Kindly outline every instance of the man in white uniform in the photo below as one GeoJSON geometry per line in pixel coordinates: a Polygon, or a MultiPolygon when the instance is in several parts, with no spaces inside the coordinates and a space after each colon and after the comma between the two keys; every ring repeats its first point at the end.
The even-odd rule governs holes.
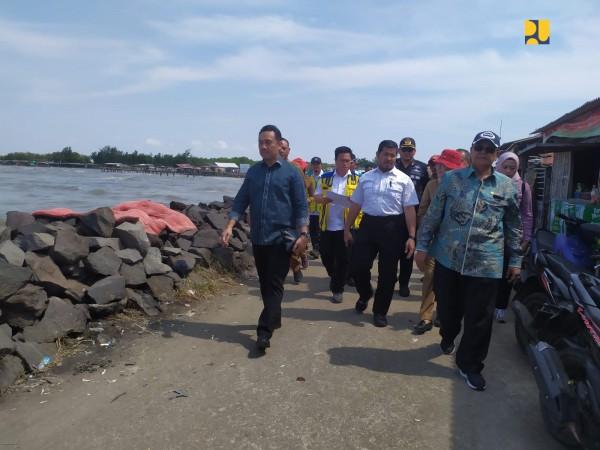
{"type": "Polygon", "coordinates": [[[377,169],[365,173],[361,178],[357,188],[351,198],[352,202],[345,225],[345,242],[352,242],[350,227],[362,208],[363,218],[353,246],[350,272],[354,278],[359,297],[354,309],[360,314],[367,308],[368,302],[373,295],[370,272],[375,258],[379,254],[378,269],[379,277],[373,305],[373,322],[376,327],[387,327],[387,315],[393,294],[399,258],[403,254],[408,258],[412,257],[415,247],[416,217],[415,207],[419,203],[412,180],[394,166],[399,146],[394,141],[384,140],[379,145],[377,152],[377,169]]]}

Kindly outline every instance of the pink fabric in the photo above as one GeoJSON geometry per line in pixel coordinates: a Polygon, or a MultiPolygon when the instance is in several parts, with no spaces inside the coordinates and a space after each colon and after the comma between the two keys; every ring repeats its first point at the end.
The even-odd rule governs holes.
{"type": "MultiPolygon", "coordinates": [[[[191,220],[184,214],[173,210],[164,205],[148,200],[137,200],[122,203],[112,208],[117,224],[126,221],[131,221],[135,222],[140,221],[143,225],[146,233],[157,234],[167,228],[172,232],[179,233],[197,229],[191,220]]],[[[53,208],[55,209],[38,210],[31,213],[35,216],[50,217],[58,219],[66,219],[76,217],[83,215],[67,208],[53,208]]]]}
{"type": "Polygon", "coordinates": [[[116,219],[117,223],[125,221],[138,220],[143,224],[147,233],[158,234],[166,228],[176,233],[180,233],[191,230],[196,230],[197,228],[189,218],[182,213],[175,211],[164,205],[148,200],[136,200],[122,203],[113,207],[112,209],[116,219]]]}
{"type": "Polygon", "coordinates": [[[77,217],[81,217],[81,214],[74,211],[68,208],[52,208],[54,209],[38,210],[31,213],[35,217],[48,217],[60,219],[65,219],[77,217]]]}

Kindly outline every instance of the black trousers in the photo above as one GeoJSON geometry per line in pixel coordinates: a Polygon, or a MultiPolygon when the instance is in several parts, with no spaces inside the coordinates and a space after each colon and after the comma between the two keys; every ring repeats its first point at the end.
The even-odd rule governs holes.
{"type": "MultiPolygon", "coordinates": [[[[399,267],[398,280],[400,286],[408,286],[409,284],[413,269],[413,260],[414,256],[407,258],[403,251],[400,257],[399,267]]],[[[406,239],[401,245],[402,248],[405,248],[406,243],[406,239]]]]}
{"type": "Polygon", "coordinates": [[[373,290],[371,284],[371,270],[375,258],[379,255],[378,268],[379,277],[373,305],[373,313],[386,315],[389,309],[394,289],[399,258],[404,252],[402,245],[407,240],[407,230],[404,215],[378,217],[364,214],[363,218],[352,249],[351,270],[360,299],[367,301],[373,296],[373,290]]]}
{"type": "Polygon", "coordinates": [[[271,338],[274,329],[280,326],[281,322],[281,306],[284,290],[284,281],[289,269],[289,262],[290,256],[286,251],[283,245],[254,245],[253,248],[254,257],[259,279],[261,295],[264,307],[258,322],[257,335],[262,337],[271,338]]]}
{"type": "Polygon", "coordinates": [[[320,251],[320,240],[321,230],[319,222],[321,217],[318,215],[309,215],[309,232],[312,246],[313,250],[320,251]]]}
{"type": "Polygon", "coordinates": [[[497,298],[496,301],[496,308],[501,309],[507,309],[508,306],[513,285],[506,279],[506,275],[508,268],[509,253],[505,249],[504,257],[503,274],[503,278],[499,281],[497,298]]]}
{"type": "Polygon", "coordinates": [[[338,231],[322,231],[320,239],[320,247],[321,259],[331,280],[330,286],[332,293],[343,293],[348,270],[350,253],[344,242],[344,230],[338,231]]]}
{"type": "Polygon", "coordinates": [[[443,340],[454,341],[461,331],[461,322],[464,318],[464,332],[456,356],[456,365],[465,373],[480,373],[484,366],[483,362],[487,355],[491,338],[493,319],[498,283],[499,279],[466,276],[445,267],[436,261],[434,273],[434,288],[437,304],[437,316],[440,321],[440,334],[443,340]]]}

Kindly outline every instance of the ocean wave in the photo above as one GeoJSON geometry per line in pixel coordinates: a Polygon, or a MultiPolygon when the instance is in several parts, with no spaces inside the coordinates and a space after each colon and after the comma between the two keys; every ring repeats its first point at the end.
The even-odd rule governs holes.
{"type": "Polygon", "coordinates": [[[104,189],[100,188],[96,188],[89,191],[89,194],[96,196],[103,196],[109,193],[108,192],[108,191],[104,189]]]}

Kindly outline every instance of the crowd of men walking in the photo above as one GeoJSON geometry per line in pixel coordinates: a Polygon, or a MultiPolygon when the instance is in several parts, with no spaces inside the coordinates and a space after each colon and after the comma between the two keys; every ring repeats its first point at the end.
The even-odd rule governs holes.
{"type": "Polygon", "coordinates": [[[324,173],[321,158],[313,156],[309,165],[299,158],[289,162],[290,146],[277,127],[268,124],[259,131],[258,144],[262,161],[250,168],[235,199],[229,222],[222,235],[223,244],[227,245],[236,222],[250,209],[251,238],[264,307],[257,326],[257,348],[263,352],[268,348],[274,331],[281,326],[281,308],[285,278],[291,268],[295,283],[300,282],[309,258],[320,258],[330,278],[331,302],[342,303],[345,285],[354,285],[358,294],[354,309],[362,315],[372,298],[373,325],[387,327],[387,317],[397,281],[400,297],[409,297],[413,262],[424,273],[420,319],[413,331],[417,335],[432,330],[435,324],[440,327],[441,351],[446,354],[454,353],[456,340],[462,328],[463,334],[456,353],[456,363],[468,386],[475,390],[484,390],[487,384],[481,373],[490,343],[493,319],[503,322],[512,284],[519,276],[522,257],[532,233],[531,190],[518,174],[518,157],[511,153],[504,153],[495,165],[500,138],[491,131],[479,132],[473,140],[470,151],[446,149],[431,158],[427,164],[416,161],[416,141],[408,136],[397,143],[392,140],[381,140],[375,152],[375,167],[358,176],[355,154],[348,146],[340,146],[334,150],[335,165],[332,171],[324,173]],[[376,258],[378,262],[378,278],[374,290],[371,281],[371,270],[376,258]],[[308,252],[309,239],[312,249],[308,252]]]}

